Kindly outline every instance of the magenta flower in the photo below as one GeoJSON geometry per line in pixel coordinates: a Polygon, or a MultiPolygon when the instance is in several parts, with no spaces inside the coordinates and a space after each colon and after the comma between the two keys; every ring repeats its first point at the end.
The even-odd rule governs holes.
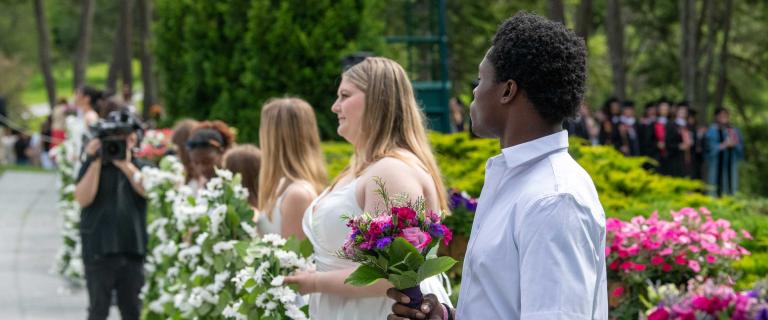
{"type": "Polygon", "coordinates": [[[428,232],[424,232],[417,227],[411,227],[403,229],[402,237],[410,243],[414,245],[417,249],[422,250],[428,246],[432,239],[428,232]]]}

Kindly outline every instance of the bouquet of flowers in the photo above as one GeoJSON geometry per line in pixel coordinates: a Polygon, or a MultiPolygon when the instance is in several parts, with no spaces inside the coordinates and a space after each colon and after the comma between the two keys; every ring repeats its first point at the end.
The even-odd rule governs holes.
{"type": "Polygon", "coordinates": [[[768,320],[768,281],[758,282],[753,289],[745,292],[736,292],[730,285],[717,284],[712,279],[708,279],[702,283],[694,279],[689,282],[687,293],[681,293],[674,284],[669,284],[658,286],[650,286],[648,298],[644,302],[649,309],[646,314],[648,320],[694,319],[729,319],[742,320],[753,319],[768,320]]]}
{"type": "Polygon", "coordinates": [[[451,230],[441,223],[443,215],[426,209],[425,201],[421,197],[413,203],[407,203],[405,195],[393,199],[389,197],[381,180],[377,180],[379,194],[384,202],[384,210],[377,213],[367,213],[353,217],[344,217],[351,231],[338,256],[361,264],[346,280],[346,283],[356,286],[370,285],[383,278],[391,282],[395,288],[402,291],[411,298],[410,306],[419,307],[423,299],[419,285],[423,280],[449,270],[457,261],[447,256],[437,257],[436,250],[441,241],[446,246],[453,236],[451,230]]]}
{"type": "Polygon", "coordinates": [[[225,318],[232,318],[240,320],[249,319],[283,319],[287,318],[297,320],[308,319],[308,307],[294,289],[284,284],[284,277],[297,271],[303,271],[314,270],[314,266],[308,259],[312,252],[312,246],[308,241],[300,242],[294,238],[286,240],[275,234],[267,234],[261,238],[248,242],[243,241],[235,245],[235,250],[246,266],[235,273],[231,281],[235,284],[235,294],[222,313],[225,318]]]}
{"type": "Polygon", "coordinates": [[[139,158],[145,159],[154,163],[157,163],[167,152],[172,134],[172,129],[157,129],[147,130],[141,142],[140,148],[136,155],[139,158]]]}

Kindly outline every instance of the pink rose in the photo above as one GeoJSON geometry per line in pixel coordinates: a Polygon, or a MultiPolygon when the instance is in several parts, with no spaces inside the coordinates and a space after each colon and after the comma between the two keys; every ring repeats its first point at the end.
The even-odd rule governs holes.
{"type": "Polygon", "coordinates": [[[715,263],[717,260],[717,258],[711,255],[707,255],[706,258],[707,262],[711,264],[715,263]]]}
{"type": "Polygon", "coordinates": [[[402,237],[410,243],[414,245],[417,249],[422,250],[428,246],[432,239],[430,235],[426,232],[424,232],[417,227],[411,227],[404,229],[403,228],[402,237]]]}

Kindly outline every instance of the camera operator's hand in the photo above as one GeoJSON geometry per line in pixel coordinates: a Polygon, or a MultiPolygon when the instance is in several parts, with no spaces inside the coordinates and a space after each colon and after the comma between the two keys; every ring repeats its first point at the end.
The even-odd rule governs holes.
{"type": "Polygon", "coordinates": [[[117,167],[122,169],[127,167],[131,163],[132,159],[132,153],[129,148],[126,148],[126,155],[124,159],[122,160],[113,160],[112,163],[117,167]]]}
{"type": "Polygon", "coordinates": [[[86,154],[90,157],[98,157],[100,152],[100,150],[102,145],[100,139],[96,138],[95,138],[88,142],[88,143],[85,148],[85,150],[86,154]]]}

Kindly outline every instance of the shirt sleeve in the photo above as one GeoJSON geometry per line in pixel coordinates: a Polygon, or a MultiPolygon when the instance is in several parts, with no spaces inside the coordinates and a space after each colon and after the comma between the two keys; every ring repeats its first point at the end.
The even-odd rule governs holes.
{"type": "Polygon", "coordinates": [[[597,315],[604,314],[597,309],[603,308],[603,298],[607,301],[607,288],[599,287],[605,285],[604,224],[594,217],[589,208],[578,203],[571,194],[557,194],[535,201],[525,212],[519,230],[518,239],[520,266],[521,308],[521,319],[592,319],[597,315]]]}

